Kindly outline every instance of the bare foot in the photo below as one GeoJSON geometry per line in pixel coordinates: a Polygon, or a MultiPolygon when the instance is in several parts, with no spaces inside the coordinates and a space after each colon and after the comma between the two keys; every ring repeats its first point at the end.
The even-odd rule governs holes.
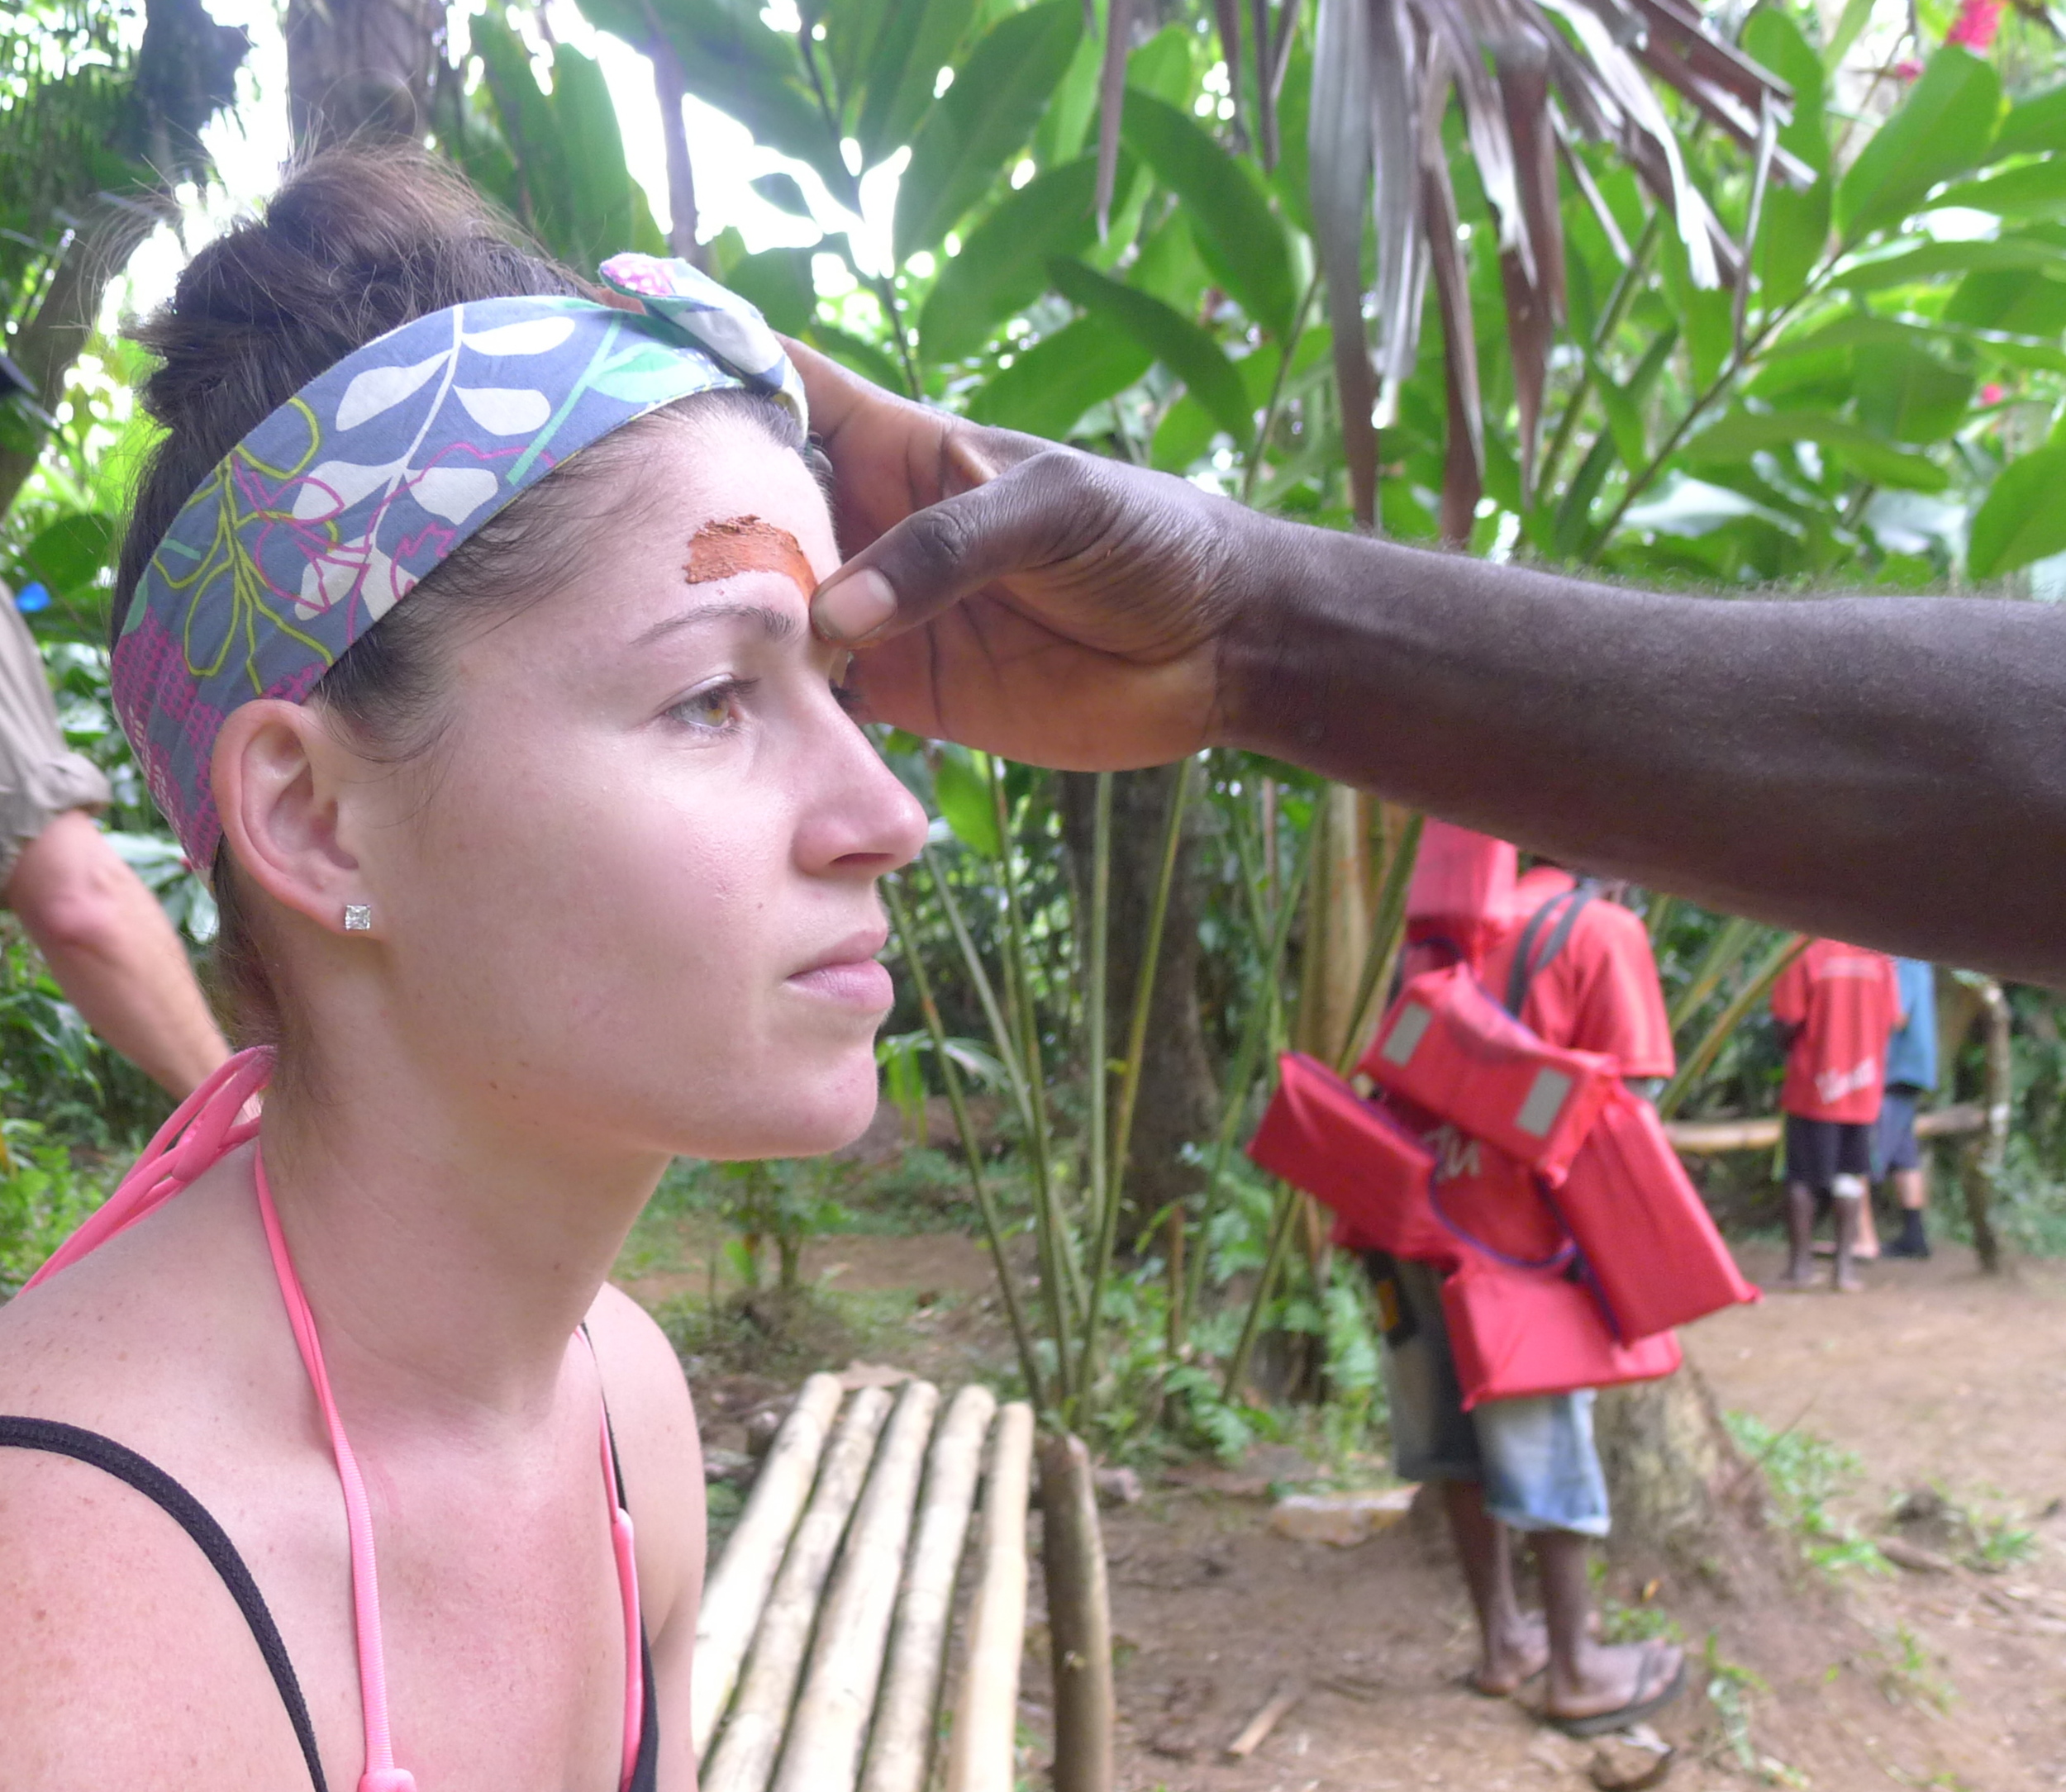
{"type": "Polygon", "coordinates": [[[1512,1633],[1495,1643],[1488,1639],[1478,1666],[1466,1678],[1470,1689],[1485,1697],[1508,1697],[1542,1672],[1549,1662],[1549,1652],[1545,1623],[1539,1614],[1523,1617],[1512,1633]]]}
{"type": "Polygon", "coordinates": [[[1578,1734],[1597,1733],[1638,1720],[1675,1697],[1683,1684],[1684,1651],[1677,1645],[1657,1640],[1634,1645],[1591,1647],[1585,1650],[1567,1678],[1554,1673],[1544,1715],[1551,1724],[1578,1734]]]}
{"type": "Polygon", "coordinates": [[[1774,1280],[1773,1286],[1775,1289],[1784,1291],[1807,1291],[1819,1286],[1819,1277],[1812,1267],[1799,1269],[1791,1269],[1774,1280]]]}
{"type": "Polygon", "coordinates": [[[1859,1294],[1864,1291],[1865,1283],[1854,1272],[1846,1272],[1833,1275],[1831,1285],[1834,1291],[1843,1294],[1859,1294]]]}

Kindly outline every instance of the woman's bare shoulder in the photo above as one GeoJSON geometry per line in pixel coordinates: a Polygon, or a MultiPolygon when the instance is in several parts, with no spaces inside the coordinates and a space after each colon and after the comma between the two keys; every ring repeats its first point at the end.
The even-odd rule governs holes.
{"type": "Polygon", "coordinates": [[[241,1613],[198,1545],[149,1498],[100,1468],[65,1457],[0,1448],[0,1734],[7,1737],[7,1781],[55,1792],[92,1792],[112,1785],[198,1784],[233,1792],[290,1787],[308,1777],[293,1729],[241,1613]]]}

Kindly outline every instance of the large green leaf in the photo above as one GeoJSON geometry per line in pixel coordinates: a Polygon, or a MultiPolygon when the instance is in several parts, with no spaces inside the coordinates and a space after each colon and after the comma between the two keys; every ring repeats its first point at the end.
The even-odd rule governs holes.
{"type": "Polygon", "coordinates": [[[1254,412],[1239,372],[1210,334],[1159,299],[1114,280],[1079,263],[1058,259],[1050,268],[1055,288],[1086,312],[1107,317],[1132,336],[1184,383],[1235,442],[1245,448],[1254,430],[1254,412]]]}
{"type": "Polygon", "coordinates": [[[1007,16],[978,41],[952,84],[926,111],[912,143],[912,159],[900,182],[893,229],[894,251],[900,262],[917,250],[932,248],[1005,171],[1007,164],[1024,146],[1070,62],[1083,28],[1079,0],[1040,0],[1038,4],[1007,16]]]}
{"type": "Polygon", "coordinates": [[[1200,251],[1226,288],[1254,321],[1282,338],[1289,336],[1297,297],[1285,229],[1254,177],[1190,116],[1146,93],[1130,88],[1124,101],[1123,128],[1126,141],[1183,202],[1200,251]]]}
{"type": "Polygon", "coordinates": [[[98,512],[73,512],[45,525],[35,535],[22,554],[23,563],[58,597],[69,596],[90,584],[111,559],[116,535],[115,519],[98,512]]]}
{"type": "Polygon", "coordinates": [[[1897,221],[1916,209],[1931,188],[1980,164],[1992,141],[2000,116],[2000,83],[1991,64],[1960,48],[1948,46],[1937,51],[1901,107],[1883,124],[1843,177],[1836,196],[1835,224],[1847,241],[1856,241],[1870,231],[1897,221]]]}
{"type": "Polygon", "coordinates": [[[986,858],[995,859],[1004,848],[999,832],[995,804],[987,778],[976,768],[967,749],[948,744],[941,748],[934,777],[935,801],[940,815],[960,842],[986,858]]]}
{"type": "Polygon", "coordinates": [[[2012,219],[2056,219],[2066,215],[2066,154],[2059,154],[1978,178],[1956,183],[1945,189],[1935,204],[1965,207],[2012,219]]]}
{"type": "Polygon", "coordinates": [[[1053,168],[1075,159],[1085,148],[1090,125],[1096,114],[1103,47],[1096,36],[1087,32],[1080,40],[1050,104],[1040,120],[1031,146],[1031,155],[1041,168],[1053,168]]]}
{"type": "Polygon", "coordinates": [[[1989,579],[2066,549],[2066,443],[2045,446],[2011,463],[2001,472],[1970,524],[1967,568],[1973,579],[1989,579]]]}
{"type": "Polygon", "coordinates": [[[583,12],[594,23],[636,45],[648,42],[657,27],[676,49],[688,90],[745,126],[757,141],[807,163],[820,174],[835,196],[850,202],[856,197],[854,180],[812,93],[794,35],[769,27],[760,0],[578,0],[583,12]]]}
{"type": "Polygon", "coordinates": [[[2066,154],[2066,83],[2012,105],[2003,119],[1990,152],[1990,160],[2022,154],[2066,154]]]}
{"type": "Polygon", "coordinates": [[[1684,459],[1694,466],[1748,462],[1756,452],[1787,449],[1802,441],[1813,442],[1833,453],[1860,476],[1878,484],[1921,491],[1942,491],[1949,482],[1945,472],[1923,456],[1890,445],[1852,422],[1823,413],[1790,410],[1770,413],[1735,411],[1701,433],[1683,451],[1684,459]]]}
{"type": "Polygon", "coordinates": [[[947,259],[925,302],[919,325],[923,359],[933,364],[958,359],[980,349],[1000,324],[1035,299],[1048,285],[1047,263],[1055,256],[1077,254],[1094,240],[1095,157],[1087,156],[1039,174],[1022,188],[1007,193],[965,240],[959,254],[947,259]]]}
{"type": "Polygon", "coordinates": [[[1855,291],[1873,291],[1934,281],[1949,274],[1965,274],[1976,270],[2041,269],[2049,268],[2066,272],[2066,248],[2029,237],[2020,237],[1934,242],[1903,252],[1855,262],[1835,273],[1832,283],[1855,291]]]}
{"type": "Polygon", "coordinates": [[[554,52],[552,113],[557,139],[556,153],[566,170],[564,184],[569,213],[561,227],[562,238],[577,247],[576,269],[588,275],[612,253],[629,249],[650,253],[663,247],[648,217],[641,231],[642,194],[629,172],[614,104],[598,63],[563,44],[554,52]]]}
{"type": "Polygon", "coordinates": [[[2054,268],[1979,269],[1965,276],[1945,306],[1942,315],[1945,322],[2041,339],[2058,337],[2066,328],[2066,265],[2054,268]]]}
{"type": "Polygon", "coordinates": [[[1794,92],[1792,119],[1779,130],[1778,145],[1819,172],[1829,167],[1829,149],[1824,125],[1825,78],[1821,60],[1789,14],[1775,6],[1761,7],[1744,25],[1741,45],[1754,58],[1788,82],[1794,92]]]}
{"type": "Polygon", "coordinates": [[[1853,365],[1858,419],[1876,435],[1907,444],[1926,444],[1949,439],[1965,419],[1975,383],[1973,374],[1946,365],[1942,359],[1911,342],[1866,341],[1854,349],[1853,365]]]}
{"type": "Polygon", "coordinates": [[[1768,310],[1798,297],[1823,254],[1829,238],[1832,196],[1831,181],[1824,174],[1804,192],[1773,183],[1765,193],[1755,253],[1762,300],[1768,310]]]}
{"type": "Polygon", "coordinates": [[[742,257],[725,271],[724,280],[731,289],[757,307],[772,327],[789,335],[802,335],[816,311],[816,294],[811,265],[812,250],[798,247],[778,247],[742,257]]]}
{"type": "Polygon", "coordinates": [[[1085,411],[1126,389],[1146,373],[1154,359],[1152,353],[1102,316],[1088,315],[1071,322],[1019,356],[973,395],[969,413],[974,421],[1057,440],[1064,440],[1085,411]]]}
{"type": "Polygon", "coordinates": [[[974,10],[974,0],[890,0],[864,74],[864,97],[855,132],[865,164],[874,164],[905,141],[931,102],[940,69],[950,62],[974,10]]]}

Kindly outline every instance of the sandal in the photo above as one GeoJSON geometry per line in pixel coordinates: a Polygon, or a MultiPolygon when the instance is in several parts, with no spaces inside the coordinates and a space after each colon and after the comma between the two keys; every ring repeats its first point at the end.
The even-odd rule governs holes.
{"type": "Polygon", "coordinates": [[[1672,1645],[1654,1641],[1645,1645],[1645,1655],[1639,1667],[1635,1685],[1637,1696],[1617,1709],[1583,1716],[1562,1717],[1545,1710],[1543,1721],[1566,1735],[1582,1738],[1603,1735],[1643,1720],[1676,1699],[1684,1690],[1687,1679],[1686,1662],[1683,1652],[1674,1671],[1659,1690],[1646,1695],[1641,1690],[1649,1681],[1652,1666],[1672,1645]]]}

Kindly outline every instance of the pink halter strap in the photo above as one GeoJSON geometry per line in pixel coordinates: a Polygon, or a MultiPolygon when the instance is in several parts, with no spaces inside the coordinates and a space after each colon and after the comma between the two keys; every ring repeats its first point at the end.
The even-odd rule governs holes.
{"type": "MultiPolygon", "coordinates": [[[[364,1485],[331,1392],[314,1319],[290,1257],[260,1152],[253,1160],[258,1205],[287,1315],[329,1434],[340,1479],[348,1528],[365,1752],[359,1792],[417,1792],[413,1775],[394,1764],[389,1723],[374,1536],[364,1485]]],[[[259,1134],[258,1119],[238,1118],[251,1097],[264,1087],[273,1067],[270,1053],[254,1049],[232,1058],[187,1099],[164,1125],[112,1195],[42,1267],[25,1286],[35,1286],[155,1210],[233,1149],[259,1134]]],[[[601,1465],[611,1514],[612,1548],[624,1614],[626,1675],[621,1792],[631,1784],[644,1728],[642,1643],[631,1519],[622,1504],[605,1409],[599,1427],[601,1465]]]]}

